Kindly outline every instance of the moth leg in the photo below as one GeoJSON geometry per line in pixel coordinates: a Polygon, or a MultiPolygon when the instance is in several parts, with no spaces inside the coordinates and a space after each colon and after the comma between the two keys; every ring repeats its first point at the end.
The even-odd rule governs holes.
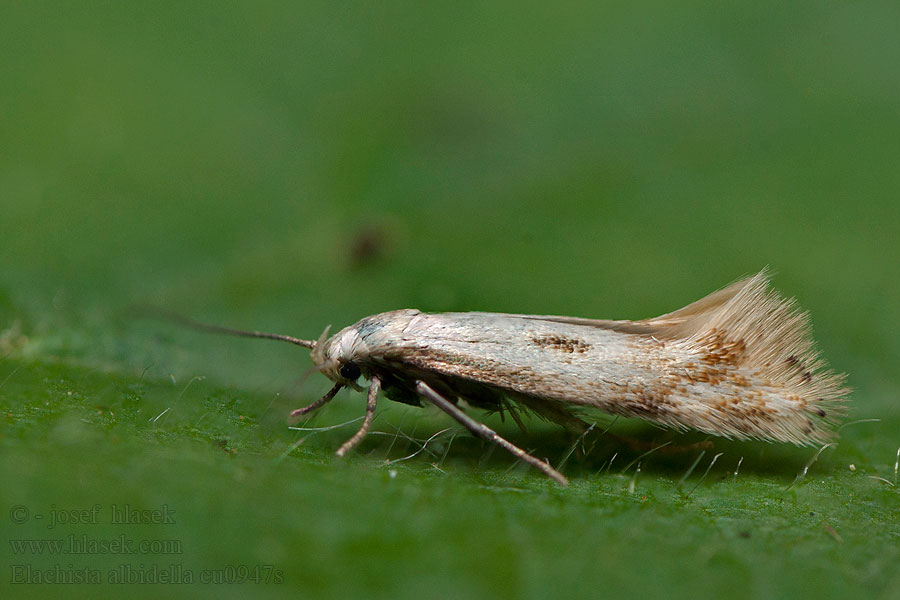
{"type": "Polygon", "coordinates": [[[590,426],[582,419],[574,415],[566,409],[551,402],[523,395],[516,398],[516,401],[520,403],[538,415],[550,421],[558,424],[568,431],[581,436],[590,426]]]}
{"type": "Polygon", "coordinates": [[[343,386],[342,384],[338,383],[333,386],[322,398],[304,407],[295,410],[290,413],[291,418],[304,415],[317,409],[324,405],[333,399],[337,393],[343,386]]]}
{"type": "Polygon", "coordinates": [[[377,398],[381,385],[381,380],[376,376],[372,376],[368,392],[366,410],[363,422],[359,430],[336,451],[337,456],[341,457],[356,446],[367,434],[373,419],[376,406],[377,398]]]}
{"type": "Polygon", "coordinates": [[[487,426],[474,420],[463,412],[454,404],[439,394],[424,382],[420,380],[416,382],[416,391],[423,397],[427,399],[456,420],[475,435],[495,444],[508,451],[521,460],[540,470],[545,474],[564,486],[568,485],[568,480],[563,475],[546,463],[529,454],[500,436],[487,426]]]}

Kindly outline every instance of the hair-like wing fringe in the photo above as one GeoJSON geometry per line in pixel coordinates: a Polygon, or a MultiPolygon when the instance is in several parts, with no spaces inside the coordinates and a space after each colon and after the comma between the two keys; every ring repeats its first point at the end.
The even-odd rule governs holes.
{"type": "MultiPolygon", "coordinates": [[[[768,285],[769,276],[767,268],[754,275],[746,277],[710,294],[675,311],[649,319],[642,320],[637,322],[656,328],[673,328],[670,333],[671,337],[686,337],[690,329],[702,329],[712,313],[726,305],[749,286],[765,291],[768,285]]],[[[664,332],[660,329],[655,329],[659,334],[664,332]]]]}
{"type": "Polygon", "coordinates": [[[846,411],[841,402],[850,390],[844,386],[845,375],[830,371],[814,345],[808,314],[797,308],[795,300],[784,298],[769,287],[769,273],[764,271],[730,285],[674,312],[637,322],[651,327],[655,337],[706,350],[725,353],[734,366],[780,388],[785,399],[797,407],[797,424],[791,419],[783,419],[782,426],[769,431],[733,432],[733,437],[760,437],[803,444],[824,442],[834,437],[829,429],[846,411]],[[799,425],[802,416],[803,423],[813,423],[812,428],[799,425]]]}

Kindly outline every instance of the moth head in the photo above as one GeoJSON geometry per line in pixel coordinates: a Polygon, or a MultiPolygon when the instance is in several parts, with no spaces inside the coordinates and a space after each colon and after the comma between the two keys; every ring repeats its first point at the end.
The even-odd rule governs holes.
{"type": "Polygon", "coordinates": [[[325,330],[315,344],[311,352],[311,358],[314,364],[314,368],[338,384],[360,389],[356,382],[362,374],[361,369],[357,360],[364,349],[364,345],[356,328],[351,326],[344,329],[329,338],[330,325],[325,330]]]}

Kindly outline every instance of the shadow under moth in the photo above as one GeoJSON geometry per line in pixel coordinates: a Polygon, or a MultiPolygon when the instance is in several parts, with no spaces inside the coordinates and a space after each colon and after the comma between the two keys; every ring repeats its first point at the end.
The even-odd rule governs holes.
{"type": "Polygon", "coordinates": [[[474,312],[428,314],[408,308],[369,316],[329,337],[328,327],[317,340],[305,340],[286,335],[237,330],[180,319],[183,323],[206,331],[287,341],[310,349],[313,367],[335,383],[321,399],[291,413],[292,417],[308,414],[332,400],[343,386],[361,390],[358,379],[368,379],[367,405],[361,428],[336,451],[342,457],[365,437],[372,423],[380,391],[394,401],[421,406],[423,399],[444,411],[473,434],[499,446],[565,486],[568,480],[548,463],[533,456],[462,411],[460,400],[472,407],[513,414],[524,409],[580,434],[589,428],[583,418],[591,410],[642,419],[680,430],[692,429],[733,439],[757,439],[806,445],[823,443],[834,437],[834,425],[844,413],[845,376],[830,371],[814,346],[807,314],[769,288],[765,269],[671,313],[644,320],[598,320],[574,317],[474,312]]]}

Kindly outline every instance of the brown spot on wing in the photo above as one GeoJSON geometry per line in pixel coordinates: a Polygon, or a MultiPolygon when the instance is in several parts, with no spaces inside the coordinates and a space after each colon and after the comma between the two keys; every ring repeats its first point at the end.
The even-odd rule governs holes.
{"type": "Polygon", "coordinates": [[[549,349],[553,349],[569,353],[585,353],[591,346],[582,340],[553,334],[533,336],[531,341],[539,347],[549,349]]]}
{"type": "Polygon", "coordinates": [[[746,343],[743,339],[731,340],[727,339],[725,333],[713,328],[709,333],[698,340],[699,343],[702,347],[703,353],[701,357],[702,362],[709,365],[739,365],[741,360],[747,349],[746,343]]]}

